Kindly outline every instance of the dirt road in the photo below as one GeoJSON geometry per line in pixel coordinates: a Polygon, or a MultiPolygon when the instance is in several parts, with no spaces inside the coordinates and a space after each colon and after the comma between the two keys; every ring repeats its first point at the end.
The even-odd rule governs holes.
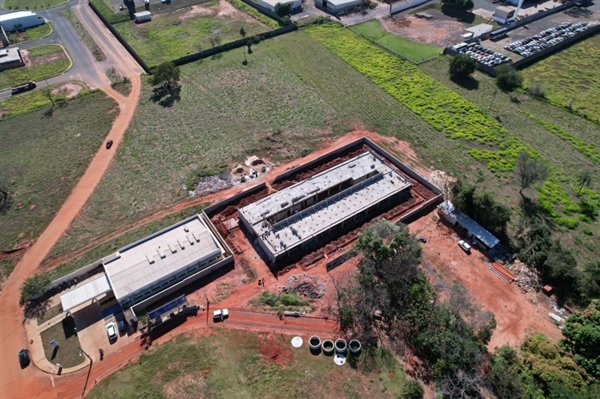
{"type": "Polygon", "coordinates": [[[50,224],[25,254],[8,279],[0,296],[1,310],[0,321],[1,329],[0,356],[0,398],[48,397],[47,389],[52,387],[53,383],[50,378],[31,366],[23,370],[19,369],[16,355],[19,349],[27,346],[25,334],[22,324],[22,311],[19,305],[19,290],[24,280],[35,273],[41,262],[81,209],[92,193],[107,169],[133,116],[140,92],[140,68],[108,32],[85,4],[83,0],[73,9],[89,32],[122,75],[131,78],[132,90],[127,98],[111,89],[108,80],[102,89],[119,103],[120,112],[108,136],[114,143],[110,151],[102,146],[93,159],[84,174],[50,224]]]}

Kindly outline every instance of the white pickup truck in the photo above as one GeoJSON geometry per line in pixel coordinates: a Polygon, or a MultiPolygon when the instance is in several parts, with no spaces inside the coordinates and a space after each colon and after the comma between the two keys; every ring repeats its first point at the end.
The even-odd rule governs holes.
{"type": "Polygon", "coordinates": [[[228,310],[226,309],[218,309],[220,310],[215,310],[213,313],[213,319],[216,320],[221,320],[221,321],[228,317],[228,310]]]}

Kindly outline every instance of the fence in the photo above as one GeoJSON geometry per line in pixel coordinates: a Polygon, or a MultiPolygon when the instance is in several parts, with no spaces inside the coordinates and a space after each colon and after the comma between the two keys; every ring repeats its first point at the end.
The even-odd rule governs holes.
{"type": "Polygon", "coordinates": [[[377,46],[381,47],[392,53],[400,58],[404,60],[412,63],[418,65],[434,59],[439,57],[439,55],[433,56],[434,57],[425,58],[418,60],[414,60],[407,57],[384,45],[375,41],[359,32],[355,31],[356,30],[351,29],[352,31],[360,36],[365,39],[369,41],[377,46]]]}
{"type": "Polygon", "coordinates": [[[390,15],[392,16],[397,13],[399,13],[408,9],[421,5],[430,1],[431,0],[412,0],[414,1],[406,2],[400,2],[397,4],[392,4],[390,8],[390,15]]]}
{"type": "Polygon", "coordinates": [[[128,44],[112,25],[105,17],[96,7],[93,3],[88,1],[88,5],[92,10],[109,30],[121,44],[141,67],[147,74],[151,73],[150,70],[146,64],[130,45],[128,44]]]}

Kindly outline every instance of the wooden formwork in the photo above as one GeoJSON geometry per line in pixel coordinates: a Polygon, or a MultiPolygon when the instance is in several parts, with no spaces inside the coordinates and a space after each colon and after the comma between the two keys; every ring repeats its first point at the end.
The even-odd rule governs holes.
{"type": "Polygon", "coordinates": [[[516,279],[516,275],[507,269],[499,263],[495,262],[488,267],[492,270],[492,271],[508,283],[510,284],[511,283],[516,279]]]}

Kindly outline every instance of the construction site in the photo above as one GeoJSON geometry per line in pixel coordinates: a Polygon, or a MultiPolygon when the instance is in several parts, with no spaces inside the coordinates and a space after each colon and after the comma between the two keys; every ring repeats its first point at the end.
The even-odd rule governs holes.
{"type": "Polygon", "coordinates": [[[293,168],[275,177],[272,182],[261,183],[206,209],[206,214],[235,254],[241,254],[251,247],[269,266],[274,275],[286,273],[293,269],[307,270],[320,265],[327,266],[346,253],[362,231],[369,225],[383,219],[395,222],[408,222],[426,213],[442,201],[442,191],[431,183],[370,140],[363,137],[306,163],[293,168]]]}

